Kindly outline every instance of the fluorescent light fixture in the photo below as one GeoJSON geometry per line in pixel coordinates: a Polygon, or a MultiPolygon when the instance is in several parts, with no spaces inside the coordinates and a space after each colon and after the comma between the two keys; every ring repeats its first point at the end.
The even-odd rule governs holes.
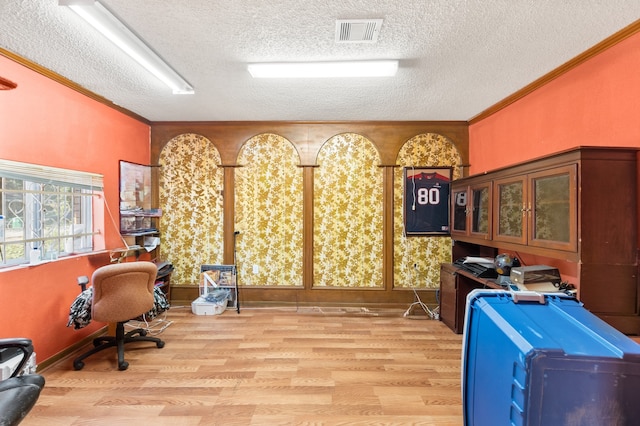
{"type": "Polygon", "coordinates": [[[248,65],[248,72],[255,78],[327,78],[360,77],[390,77],[396,74],[398,67],[398,60],[373,60],[371,61],[352,61],[330,62],[308,62],[286,63],[254,63],[248,65]]]}
{"type": "Polygon", "coordinates": [[[193,94],[195,89],[184,79],[169,65],[165,62],[147,45],[108,9],[99,2],[94,0],[59,0],[59,5],[67,6],[71,9],[146,69],[172,89],[174,94],[193,94]]]}

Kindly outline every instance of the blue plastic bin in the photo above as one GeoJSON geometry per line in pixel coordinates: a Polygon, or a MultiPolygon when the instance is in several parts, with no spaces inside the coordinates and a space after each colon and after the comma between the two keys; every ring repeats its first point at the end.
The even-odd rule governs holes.
{"type": "Polygon", "coordinates": [[[464,426],[491,426],[510,425],[521,426],[607,426],[640,425],[640,345],[586,310],[579,301],[561,293],[546,294],[497,290],[475,290],[468,294],[463,339],[462,368],[462,391],[464,426]]]}

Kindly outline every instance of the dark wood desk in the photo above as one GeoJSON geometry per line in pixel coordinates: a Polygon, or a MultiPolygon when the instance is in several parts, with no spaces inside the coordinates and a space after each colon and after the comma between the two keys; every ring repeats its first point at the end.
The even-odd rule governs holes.
{"type": "Polygon", "coordinates": [[[464,326],[464,320],[467,294],[474,289],[482,288],[493,289],[505,289],[494,279],[478,278],[469,272],[460,268],[453,264],[449,263],[441,264],[440,277],[440,320],[455,332],[459,334],[463,332],[464,326]]]}

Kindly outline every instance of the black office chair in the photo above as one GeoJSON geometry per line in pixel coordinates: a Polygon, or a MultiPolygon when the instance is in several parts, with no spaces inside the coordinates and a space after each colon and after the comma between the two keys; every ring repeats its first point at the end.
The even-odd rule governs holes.
{"type": "Polygon", "coordinates": [[[0,340],[0,350],[7,351],[12,351],[16,349],[21,357],[20,361],[10,377],[0,382],[0,426],[11,426],[18,425],[35,405],[45,384],[45,378],[38,374],[21,374],[33,352],[32,340],[25,338],[6,338],[0,340]]]}

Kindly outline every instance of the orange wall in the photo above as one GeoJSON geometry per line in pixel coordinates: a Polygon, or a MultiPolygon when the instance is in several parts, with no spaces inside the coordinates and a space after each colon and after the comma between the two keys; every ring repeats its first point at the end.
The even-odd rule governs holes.
{"type": "MultiPolygon", "coordinates": [[[[530,94],[487,118],[471,125],[469,131],[469,144],[470,174],[476,174],[578,146],[611,146],[640,147],[640,73],[640,33],[636,33],[530,94]]],[[[546,264],[558,268],[564,279],[579,286],[576,265],[554,259],[525,255],[522,260],[527,264],[546,264]]]]}
{"type": "Polygon", "coordinates": [[[640,147],[640,120],[638,116],[640,109],[640,33],[637,33],[559,77],[548,84],[489,117],[469,127],[469,145],[470,173],[475,174],[577,146],[615,146],[640,147]]]}
{"type": "MultiPolygon", "coordinates": [[[[19,84],[15,90],[0,91],[0,158],[104,174],[106,201],[118,221],[118,199],[119,159],[148,164],[150,156],[150,126],[125,115],[35,72],[5,57],[0,56],[0,75],[19,84]]],[[[95,268],[109,262],[108,253],[96,256],[80,256],[63,259],[47,264],[0,270],[0,337],[27,337],[33,339],[38,363],[46,360],[100,328],[103,324],[93,323],[88,327],[78,331],[66,327],[70,305],[80,291],[75,279],[81,275],[90,275],[95,268]]],[[[122,247],[117,230],[106,213],[101,231],[106,235],[106,248],[122,247]]]]}

